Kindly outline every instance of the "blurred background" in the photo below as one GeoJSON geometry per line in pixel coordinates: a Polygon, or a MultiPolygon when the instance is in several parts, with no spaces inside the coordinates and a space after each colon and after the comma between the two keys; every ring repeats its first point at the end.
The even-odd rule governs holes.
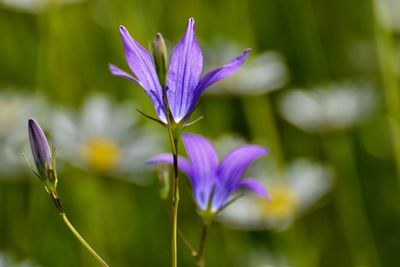
{"type": "MultiPolygon", "coordinates": [[[[201,105],[192,118],[203,115],[204,119],[188,130],[211,137],[221,157],[232,148],[243,143],[257,143],[271,148],[269,154],[248,169],[248,174],[260,179],[267,185],[274,200],[268,203],[249,193],[228,207],[212,226],[206,248],[206,266],[260,267],[281,266],[309,267],[318,266],[400,266],[400,93],[399,89],[400,37],[400,0],[335,1],[313,0],[211,0],[204,1],[160,0],[133,1],[123,0],[0,0],[0,266],[98,266],[95,261],[72,235],[63,223],[44,188],[26,165],[22,153],[31,159],[27,133],[27,119],[32,116],[43,126],[51,142],[57,146],[59,184],[58,190],[66,212],[72,222],[93,247],[113,266],[170,266],[169,202],[162,199],[163,194],[156,168],[143,165],[147,158],[169,149],[166,130],[142,117],[135,108],[155,115],[151,102],[139,86],[109,73],[108,64],[113,63],[127,70],[118,28],[121,23],[128,28],[133,37],[146,47],[157,32],[163,33],[170,51],[183,33],[189,16],[197,21],[196,32],[205,57],[205,71],[223,64],[245,48],[251,47],[252,51],[240,71],[209,89],[202,97],[201,105]]],[[[199,242],[201,222],[192,199],[188,180],[181,174],[180,229],[196,248],[199,242]]],[[[179,266],[194,266],[195,262],[184,244],[179,242],[179,266]]]]}

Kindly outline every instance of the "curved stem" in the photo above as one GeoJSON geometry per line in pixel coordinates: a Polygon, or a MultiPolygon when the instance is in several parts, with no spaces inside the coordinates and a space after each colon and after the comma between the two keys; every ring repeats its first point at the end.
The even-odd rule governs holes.
{"type": "Polygon", "coordinates": [[[74,227],[70,222],[67,217],[63,210],[63,208],[57,192],[58,191],[54,190],[50,192],[49,192],[52,199],[55,205],[58,210],[60,215],[65,223],[74,235],[81,243],[96,259],[102,266],[108,267],[109,265],[98,255],[94,249],[90,247],[90,246],[74,227]]]}
{"type": "Polygon", "coordinates": [[[60,215],[65,223],[74,235],[80,242],[96,259],[101,265],[107,267],[109,266],[96,252],[85,240],[74,227],[70,222],[67,217],[65,213],[60,213],[60,215]]]}
{"type": "Polygon", "coordinates": [[[197,255],[197,263],[196,261],[197,266],[201,267],[205,267],[205,260],[204,256],[205,254],[205,244],[206,242],[209,225],[210,224],[203,224],[201,236],[200,243],[197,255]]]}

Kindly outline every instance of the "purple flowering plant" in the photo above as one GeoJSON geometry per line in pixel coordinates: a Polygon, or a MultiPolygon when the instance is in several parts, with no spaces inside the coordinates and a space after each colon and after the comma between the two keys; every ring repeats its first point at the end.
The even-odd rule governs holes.
{"type": "MultiPolygon", "coordinates": [[[[227,203],[230,196],[237,190],[243,188],[248,189],[269,200],[270,196],[262,183],[256,179],[252,178],[247,178],[241,179],[242,175],[251,163],[268,152],[266,148],[256,145],[247,145],[241,146],[233,150],[229,153],[220,161],[214,147],[209,140],[199,134],[183,134],[183,141],[188,157],[189,158],[179,157],[178,165],[179,169],[187,175],[191,182],[194,198],[201,214],[214,215],[223,209],[227,203]]],[[[149,164],[158,164],[162,163],[173,164],[173,155],[169,153],[165,153],[157,155],[148,161],[149,164]]]]}
{"type": "Polygon", "coordinates": [[[203,219],[203,224],[199,248],[197,251],[192,251],[192,254],[196,256],[197,265],[201,267],[205,266],[204,254],[205,252],[205,245],[208,229],[215,216],[221,211],[230,203],[236,199],[229,200],[232,194],[239,189],[243,188],[251,190],[267,200],[272,200],[263,184],[259,181],[253,178],[247,178],[241,179],[245,171],[251,163],[268,152],[266,148],[256,145],[244,145],[233,150],[229,153],[220,161],[214,147],[208,139],[200,135],[195,134],[185,133],[182,137],[188,158],[178,156],[179,161],[173,160],[176,156],[170,153],[165,153],[157,155],[149,160],[147,164],[178,164],[178,168],[187,175],[191,183],[194,199],[197,205],[199,213],[203,219]]]}
{"type": "MultiPolygon", "coordinates": [[[[245,145],[237,148],[229,153],[220,161],[213,145],[208,139],[200,135],[187,133],[181,134],[182,129],[189,125],[188,121],[199,100],[200,95],[207,87],[236,72],[244,61],[250,49],[246,49],[239,55],[224,65],[212,70],[201,77],[203,66],[203,55],[195,34],[195,20],[191,17],[188,22],[186,31],[181,39],[174,48],[169,58],[165,43],[161,34],[157,34],[153,42],[151,53],[132,38],[124,26],[119,28],[124,48],[126,60],[132,73],[128,73],[111,64],[109,68],[112,74],[129,79],[140,85],[150,97],[157,113],[159,119],[143,114],[149,118],[158,122],[167,128],[172,153],[166,153],[157,155],[148,161],[149,164],[169,164],[173,166],[171,213],[172,217],[171,228],[171,252],[172,266],[177,267],[178,206],[179,202],[178,175],[178,168],[187,175],[192,185],[193,194],[199,213],[203,219],[203,227],[198,251],[192,251],[192,255],[196,257],[197,265],[201,267],[205,267],[204,256],[205,243],[209,226],[217,214],[235,199],[231,197],[238,189],[248,189],[269,201],[270,197],[264,185],[254,178],[241,178],[251,163],[268,152],[266,148],[256,145],[245,145]],[[178,145],[181,137],[187,153],[187,158],[178,155],[178,145]]],[[[33,119],[28,120],[28,130],[32,153],[36,168],[31,168],[44,184],[52,198],[63,220],[75,236],[82,244],[98,261],[103,266],[109,266],[89,245],[76,230],[68,220],[63,210],[56,190],[57,182],[55,151],[55,146],[51,149],[44,133],[37,122],[33,119]]]]}
{"type": "Polygon", "coordinates": [[[181,129],[188,124],[189,118],[196,106],[201,94],[207,87],[236,72],[244,61],[250,49],[246,49],[239,55],[224,65],[212,70],[201,77],[203,66],[203,55],[195,34],[195,19],[189,18],[186,31],[181,39],[174,48],[168,61],[167,49],[161,34],[157,34],[153,44],[152,54],[131,37],[124,25],[119,28],[123,43],[126,60],[133,74],[132,75],[111,64],[109,68],[112,74],[129,79],[140,85],[151,98],[159,119],[144,114],[145,116],[157,121],[168,128],[168,133],[172,154],[171,164],[173,165],[174,173],[172,192],[172,203],[171,207],[172,221],[172,266],[177,266],[177,217],[179,200],[178,177],[178,168],[179,164],[178,153],[178,146],[181,135],[181,129]]]}
{"type": "Polygon", "coordinates": [[[201,94],[206,88],[224,78],[236,72],[244,61],[250,49],[246,49],[239,55],[226,64],[215,69],[207,73],[201,78],[203,66],[203,55],[195,34],[195,21],[191,17],[188,22],[186,32],[174,48],[167,63],[167,58],[165,45],[160,44],[162,38],[159,33],[156,37],[155,43],[161,46],[152,46],[155,48],[153,52],[154,56],[129,35],[128,31],[123,25],[119,28],[123,43],[126,60],[134,76],[111,64],[109,66],[111,73],[131,80],[142,86],[145,91],[150,97],[160,120],[167,125],[169,121],[167,114],[170,110],[172,122],[177,123],[185,123],[195,107],[201,94]],[[160,52],[161,56],[156,54],[160,52]]]}

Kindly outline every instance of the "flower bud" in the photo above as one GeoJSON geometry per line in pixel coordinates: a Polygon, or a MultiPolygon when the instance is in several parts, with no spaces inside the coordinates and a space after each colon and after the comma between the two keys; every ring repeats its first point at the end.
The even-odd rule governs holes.
{"type": "Polygon", "coordinates": [[[53,192],[55,190],[57,182],[57,177],[55,167],[55,161],[53,158],[52,151],[48,142],[40,126],[35,120],[31,118],[28,122],[28,128],[30,144],[33,157],[39,178],[40,178],[49,192],[53,192]]]}
{"type": "Polygon", "coordinates": [[[161,34],[157,33],[156,37],[154,39],[152,44],[153,56],[155,64],[157,74],[159,78],[159,80],[162,86],[165,86],[166,82],[166,77],[168,65],[168,59],[167,48],[164,40],[161,34]]]}

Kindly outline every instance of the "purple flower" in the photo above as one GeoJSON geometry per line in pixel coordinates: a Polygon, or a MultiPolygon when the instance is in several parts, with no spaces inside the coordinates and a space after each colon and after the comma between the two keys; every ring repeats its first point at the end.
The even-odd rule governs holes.
{"type": "Polygon", "coordinates": [[[48,142],[41,128],[37,122],[31,117],[28,122],[28,127],[29,137],[31,148],[32,153],[35,164],[40,177],[46,177],[48,167],[52,165],[52,155],[50,147],[48,142]]]}
{"type": "MultiPolygon", "coordinates": [[[[254,160],[268,152],[266,148],[256,145],[244,145],[232,151],[220,162],[217,154],[213,146],[209,140],[202,136],[194,134],[183,134],[183,142],[189,159],[179,157],[178,164],[179,169],[189,177],[192,185],[194,197],[200,210],[215,213],[221,210],[227,202],[230,195],[239,188],[248,188],[264,198],[271,199],[262,183],[253,178],[248,178],[240,179],[246,169],[254,160]]],[[[157,155],[147,162],[153,164],[163,163],[172,164],[173,160],[172,154],[167,153],[157,155]]]]}
{"type": "MultiPolygon", "coordinates": [[[[195,35],[195,22],[193,18],[190,18],[185,33],[173,50],[170,59],[167,73],[166,90],[168,104],[174,121],[178,123],[187,118],[194,109],[200,95],[206,88],[220,80],[234,73],[244,61],[250,49],[246,49],[238,56],[226,64],[209,72],[201,78],[203,63],[203,59],[202,52],[195,35]]],[[[166,111],[166,106],[163,100],[163,89],[156,71],[154,60],[151,54],[130,36],[127,30],[124,26],[120,26],[120,31],[122,38],[127,62],[131,70],[135,76],[129,74],[111,64],[109,66],[111,73],[115,75],[127,78],[141,85],[152,100],[160,120],[167,124],[166,111]]]]}

